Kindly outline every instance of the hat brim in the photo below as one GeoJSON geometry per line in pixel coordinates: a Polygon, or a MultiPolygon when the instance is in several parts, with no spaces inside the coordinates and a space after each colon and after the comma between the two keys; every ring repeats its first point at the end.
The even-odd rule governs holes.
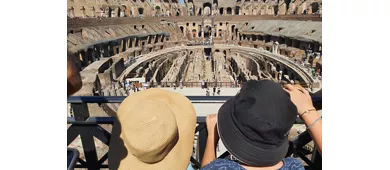
{"type": "Polygon", "coordinates": [[[223,143],[229,152],[236,158],[241,162],[248,165],[265,167],[266,166],[272,166],[276,164],[282,160],[286,156],[287,152],[289,146],[287,138],[280,146],[270,149],[265,149],[258,146],[255,142],[251,141],[245,136],[240,131],[236,126],[232,118],[233,115],[231,113],[232,109],[231,108],[234,104],[235,96],[226,102],[222,105],[218,112],[217,123],[217,127],[219,135],[223,143]]]}
{"type": "MultiPolygon", "coordinates": [[[[125,106],[121,105],[118,110],[118,117],[113,127],[108,155],[108,159],[109,169],[135,169],[133,170],[143,169],[180,170],[187,169],[192,154],[194,135],[196,124],[196,114],[191,102],[184,96],[178,93],[160,89],[148,89],[134,94],[134,95],[127,97],[123,102],[130,103],[125,106]],[[169,106],[175,116],[179,134],[178,141],[168,154],[160,161],[156,163],[150,164],[141,161],[129,152],[126,145],[119,120],[123,115],[119,115],[127,112],[121,112],[121,109],[132,110],[143,108],[137,108],[137,103],[146,99],[149,100],[153,99],[164,103],[169,106]]],[[[137,136],[133,137],[137,139],[137,136]]]]}

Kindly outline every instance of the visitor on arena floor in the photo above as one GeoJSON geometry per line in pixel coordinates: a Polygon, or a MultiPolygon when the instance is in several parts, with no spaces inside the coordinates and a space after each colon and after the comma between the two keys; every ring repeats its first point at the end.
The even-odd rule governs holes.
{"type": "Polygon", "coordinates": [[[129,96],[121,103],[117,112],[117,117],[114,123],[111,137],[108,158],[109,169],[124,169],[147,170],[180,170],[193,169],[190,165],[190,158],[193,152],[193,147],[194,135],[196,124],[196,115],[194,107],[188,98],[178,93],[156,88],[152,88],[135,93],[129,96]]]}
{"type": "Polygon", "coordinates": [[[82,83],[80,75],[79,70],[76,66],[72,56],[68,53],[67,58],[67,96],[69,96],[75,93],[82,88],[82,83]]]}
{"type": "MultiPolygon", "coordinates": [[[[242,170],[261,169],[279,169],[283,170],[296,169],[303,170],[304,168],[301,162],[294,158],[285,158],[289,147],[288,140],[288,134],[297,117],[297,113],[309,119],[309,115],[314,114],[311,98],[303,88],[298,88],[288,84],[284,90],[279,84],[269,80],[263,80],[259,81],[251,80],[245,83],[238,94],[223,104],[219,110],[218,115],[208,115],[206,120],[208,136],[205,153],[202,162],[203,170],[236,169],[242,170]],[[223,159],[216,159],[215,150],[219,137],[231,155],[231,160],[223,159]]],[[[317,121],[312,121],[312,124],[309,123],[312,127],[317,126],[317,130],[320,125],[317,121]]],[[[314,137],[314,141],[317,143],[319,138],[314,137]]],[[[321,133],[321,131],[317,131],[316,134],[321,133]]]]}

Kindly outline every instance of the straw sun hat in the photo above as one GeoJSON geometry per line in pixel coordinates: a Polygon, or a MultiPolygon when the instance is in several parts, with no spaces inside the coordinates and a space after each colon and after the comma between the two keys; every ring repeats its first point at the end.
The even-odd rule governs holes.
{"type": "Polygon", "coordinates": [[[180,94],[160,89],[148,89],[134,94],[126,98],[121,104],[117,112],[117,119],[113,127],[108,156],[109,169],[127,169],[142,170],[146,169],[161,170],[183,170],[187,168],[192,154],[194,135],[196,124],[196,114],[191,102],[184,96],[180,94]]]}

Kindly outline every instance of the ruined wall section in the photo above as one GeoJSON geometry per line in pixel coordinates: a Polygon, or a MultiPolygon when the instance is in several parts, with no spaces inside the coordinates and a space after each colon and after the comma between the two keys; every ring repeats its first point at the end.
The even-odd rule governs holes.
{"type": "Polygon", "coordinates": [[[81,0],[67,0],[67,14],[68,18],[102,18],[125,17],[140,17],[163,16],[176,16],[177,12],[179,13],[179,16],[183,16],[183,7],[178,3],[174,3],[162,1],[158,2],[151,2],[144,0],[81,0]]]}

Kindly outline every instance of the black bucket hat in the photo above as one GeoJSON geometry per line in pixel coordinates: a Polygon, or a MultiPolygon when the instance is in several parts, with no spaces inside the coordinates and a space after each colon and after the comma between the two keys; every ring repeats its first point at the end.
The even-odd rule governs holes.
{"type": "Polygon", "coordinates": [[[218,112],[217,126],[220,137],[227,150],[240,162],[247,165],[264,167],[265,166],[272,166],[278,163],[286,156],[288,148],[288,134],[297,117],[297,108],[291,101],[288,93],[284,91],[281,85],[269,80],[264,80],[258,81],[250,80],[244,84],[240,91],[237,95],[230,99],[222,105],[218,112]]]}

